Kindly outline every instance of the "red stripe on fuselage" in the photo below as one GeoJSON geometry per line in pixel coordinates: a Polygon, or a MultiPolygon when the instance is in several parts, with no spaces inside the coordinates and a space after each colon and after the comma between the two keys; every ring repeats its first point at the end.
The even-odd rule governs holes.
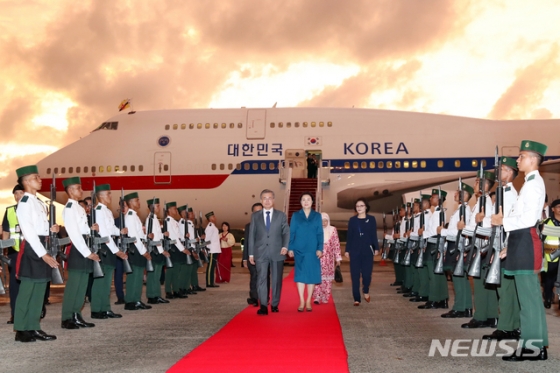
{"type": "MultiPolygon", "coordinates": [[[[104,184],[110,184],[112,190],[117,190],[122,188],[126,190],[146,190],[187,189],[211,189],[219,187],[227,178],[230,174],[223,174],[219,175],[185,175],[161,176],[124,176],[119,175],[111,176],[93,176],[81,177],[82,190],[92,190],[94,179],[97,185],[104,184]],[[171,182],[155,182],[158,181],[166,181],[167,179],[171,182]]],[[[50,182],[48,178],[43,179],[42,187],[40,191],[46,193],[50,191],[50,182]]],[[[64,190],[62,182],[66,177],[58,177],[56,181],[56,187],[59,192],[64,190]]],[[[67,176],[72,178],[73,175],[67,176]]]]}

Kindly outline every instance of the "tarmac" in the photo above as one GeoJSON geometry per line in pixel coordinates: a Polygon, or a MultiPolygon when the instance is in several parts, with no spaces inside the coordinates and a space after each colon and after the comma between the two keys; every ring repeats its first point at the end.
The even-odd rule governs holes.
{"type": "MultiPolygon", "coordinates": [[[[234,265],[231,282],[184,299],[173,300],[168,304],[156,305],[151,310],[125,311],[123,305],[112,305],[113,311],[123,314],[122,319],[90,320],[89,304],[85,305],[83,313],[85,320],[97,323],[95,328],[75,330],[60,329],[60,321],[63,288],[53,287],[45,319],[41,323],[43,330],[58,337],[57,341],[26,343],[15,342],[12,326],[5,323],[10,313],[7,295],[0,297],[0,372],[163,372],[215,333],[247,305],[249,274],[247,269],[240,266],[240,253],[234,251],[234,265]]],[[[462,339],[461,346],[471,346],[473,341],[481,342],[480,337],[493,331],[489,328],[469,330],[459,327],[469,319],[444,319],[439,316],[448,310],[418,310],[417,303],[409,302],[388,285],[395,280],[392,264],[383,267],[375,262],[371,291],[372,299],[370,304],[364,302],[358,307],[353,306],[348,260],[342,264],[344,283],[333,285],[333,297],[343,332],[350,372],[487,372],[556,372],[560,361],[560,322],[558,304],[554,304],[552,309],[546,310],[549,336],[548,360],[544,362],[505,363],[496,355],[485,357],[442,357],[437,351],[434,358],[429,356],[432,340],[439,340],[443,346],[446,338],[454,341],[462,339]]],[[[294,372],[301,372],[305,362],[294,361],[294,372]]],[[[217,350],[215,365],[227,367],[227,362],[221,362],[217,350]]],[[[204,287],[203,268],[199,268],[200,285],[204,287]]],[[[284,271],[286,275],[293,267],[287,265],[284,271]]],[[[310,365],[302,371],[315,372],[310,365]]],[[[247,372],[256,372],[254,367],[248,366],[247,372]]],[[[453,302],[450,282],[450,307],[453,302]]],[[[117,299],[113,291],[111,304],[117,299]]],[[[233,339],[230,348],[237,348],[233,339]]],[[[240,357],[249,352],[239,351],[240,357]]],[[[469,347],[459,352],[470,352],[469,347]]],[[[504,352],[498,346],[496,353],[504,352]]],[[[280,302],[280,312],[284,311],[280,302]]]]}

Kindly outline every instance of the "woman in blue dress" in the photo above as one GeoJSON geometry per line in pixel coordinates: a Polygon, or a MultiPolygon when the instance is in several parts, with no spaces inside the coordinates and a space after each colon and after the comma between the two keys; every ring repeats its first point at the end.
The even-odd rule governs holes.
{"type": "Polygon", "coordinates": [[[294,257],[295,265],[295,272],[294,281],[296,282],[300,301],[298,311],[302,313],[305,307],[308,312],[312,311],[311,300],[315,285],[321,283],[321,272],[320,259],[322,255],[324,235],[323,231],[321,214],[312,210],[313,196],[308,192],[301,194],[300,201],[302,209],[294,213],[291,218],[290,229],[289,256],[294,257]],[[304,295],[305,287],[307,287],[307,297],[304,302],[304,295]]]}
{"type": "Polygon", "coordinates": [[[362,280],[364,298],[369,304],[370,300],[369,289],[373,267],[373,257],[379,253],[379,247],[377,237],[377,229],[375,217],[367,214],[369,211],[369,206],[364,199],[358,199],[355,204],[355,210],[357,215],[350,218],[348,223],[347,242],[345,256],[350,259],[350,269],[354,302],[354,306],[359,306],[361,301],[360,292],[360,276],[362,280]]]}

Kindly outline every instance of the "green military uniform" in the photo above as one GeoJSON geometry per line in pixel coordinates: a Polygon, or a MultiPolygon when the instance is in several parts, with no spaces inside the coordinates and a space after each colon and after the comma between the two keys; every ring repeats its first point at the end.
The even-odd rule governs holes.
{"type": "Polygon", "coordinates": [[[160,281],[161,273],[165,260],[161,243],[163,236],[161,229],[161,226],[156,216],[153,212],[153,205],[156,205],[160,203],[159,198],[155,198],[147,201],[147,204],[150,209],[150,213],[147,218],[145,223],[147,235],[153,234],[153,238],[147,239],[148,243],[152,242],[158,242],[159,244],[155,246],[149,246],[148,249],[152,258],[153,271],[147,273],[146,288],[146,295],[150,304],[165,303],[169,302],[161,297],[161,288],[160,281]]]}
{"type": "MultiPolygon", "coordinates": [[[[164,225],[163,232],[169,232],[168,240],[176,242],[174,244],[170,244],[169,254],[173,265],[171,268],[166,268],[165,285],[166,297],[171,298],[187,298],[188,296],[181,291],[181,280],[184,280],[184,274],[182,274],[186,269],[186,255],[183,253],[184,247],[181,241],[179,226],[178,222],[172,216],[167,216],[164,221],[164,225]]],[[[166,208],[177,207],[176,202],[170,202],[166,204],[166,208]]]]}

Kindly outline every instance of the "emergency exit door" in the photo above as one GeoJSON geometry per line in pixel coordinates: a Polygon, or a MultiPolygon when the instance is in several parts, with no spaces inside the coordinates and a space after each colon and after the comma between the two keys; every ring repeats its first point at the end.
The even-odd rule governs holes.
{"type": "Polygon", "coordinates": [[[156,152],[154,156],[154,184],[166,184],[171,183],[171,152],[156,152]]]}
{"type": "Polygon", "coordinates": [[[247,139],[265,139],[266,119],[266,109],[250,109],[247,114],[247,118],[246,135],[247,139]]]}

